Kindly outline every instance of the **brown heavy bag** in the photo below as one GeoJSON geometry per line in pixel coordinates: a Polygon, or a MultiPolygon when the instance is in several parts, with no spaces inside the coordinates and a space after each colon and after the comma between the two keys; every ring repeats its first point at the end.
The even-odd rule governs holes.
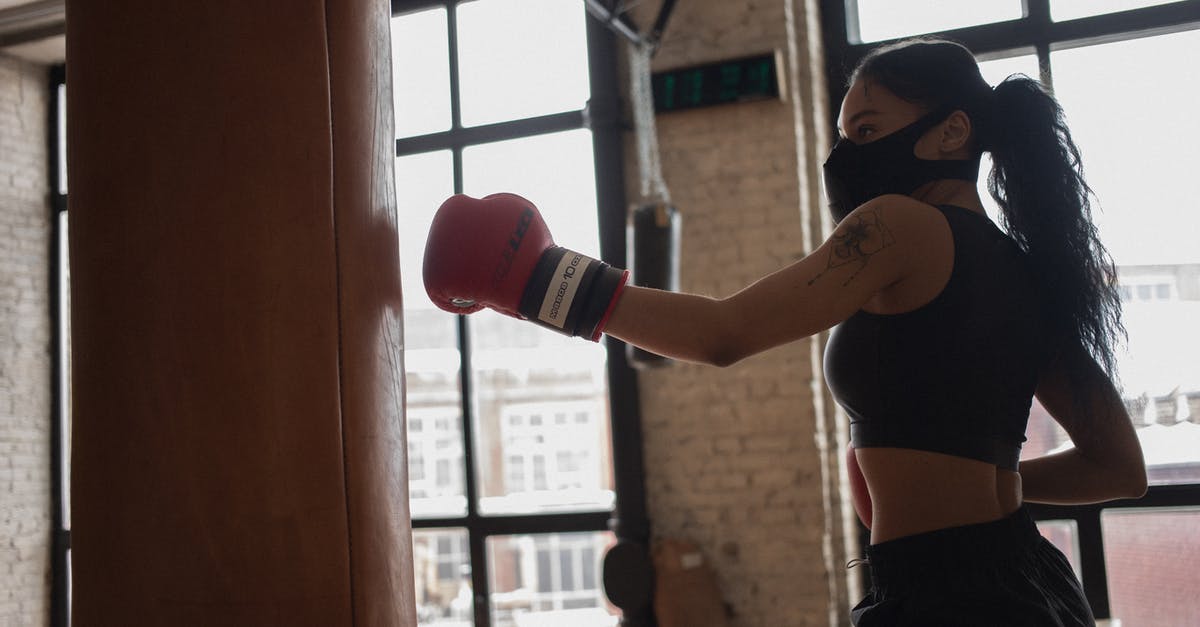
{"type": "Polygon", "coordinates": [[[415,626],[403,415],[403,358],[395,198],[388,3],[371,0],[207,0],[198,2],[67,0],[68,138],[73,373],[72,546],[74,627],[415,626]]]}

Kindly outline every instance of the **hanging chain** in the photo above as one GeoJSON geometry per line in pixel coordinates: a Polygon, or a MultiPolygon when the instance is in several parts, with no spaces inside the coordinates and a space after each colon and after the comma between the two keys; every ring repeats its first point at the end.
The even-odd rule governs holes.
{"type": "Polygon", "coordinates": [[[630,74],[634,128],[637,140],[642,203],[650,202],[665,205],[670,203],[669,193],[662,174],[655,121],[655,115],[651,79],[651,58],[655,49],[650,45],[628,44],[630,64],[630,74]]]}

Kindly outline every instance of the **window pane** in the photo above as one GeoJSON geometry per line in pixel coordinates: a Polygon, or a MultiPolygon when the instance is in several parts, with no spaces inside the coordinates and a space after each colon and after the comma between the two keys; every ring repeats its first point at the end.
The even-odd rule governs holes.
{"type": "Polygon", "coordinates": [[[964,0],[956,2],[929,2],[925,0],[857,0],[859,42],[869,42],[1022,18],[1023,12],[1021,0],[964,0]]]}
{"type": "MultiPolygon", "coordinates": [[[[482,514],[593,510],[611,508],[613,499],[608,421],[606,357],[603,345],[564,336],[530,323],[485,311],[469,317],[477,470],[482,514]],[[574,420],[555,420],[557,414],[575,416],[574,420]]],[[[558,243],[598,258],[598,229],[590,131],[580,130],[470,147],[463,152],[465,193],[476,197],[507,190],[525,196],[538,206],[558,243]]]]}
{"type": "Polygon", "coordinates": [[[416,602],[419,625],[438,625],[444,627],[471,627],[473,623],[473,597],[470,578],[471,574],[469,547],[466,530],[460,529],[427,530],[415,529],[413,533],[416,602]]]}
{"type": "Polygon", "coordinates": [[[1050,0],[1051,18],[1057,21],[1067,20],[1144,7],[1166,4],[1175,0],[1050,0]]]}
{"type": "Polygon", "coordinates": [[[1195,565],[1200,562],[1200,537],[1195,533],[1200,527],[1200,508],[1183,509],[1127,510],[1104,510],[1101,518],[1111,611],[1113,618],[1120,619],[1122,627],[1146,627],[1162,625],[1200,625],[1200,605],[1196,601],[1195,565]]]}
{"type": "Polygon", "coordinates": [[[469,126],[582,109],[590,96],[585,27],[586,23],[584,3],[559,0],[487,0],[461,4],[458,9],[458,39],[463,125],[469,126]]]}
{"type": "Polygon", "coordinates": [[[511,192],[531,200],[538,208],[553,234],[555,241],[593,257],[599,257],[599,246],[596,190],[591,130],[580,129],[467,147],[463,153],[464,193],[479,197],[498,192],[511,192]]]}
{"type": "Polygon", "coordinates": [[[59,225],[59,300],[60,306],[57,323],[61,341],[59,351],[61,374],[58,384],[62,406],[60,454],[62,461],[62,488],[56,497],[60,499],[63,515],[63,528],[69,530],[71,526],[71,461],[73,416],[72,409],[72,377],[71,324],[69,241],[69,211],[60,211],[57,217],[59,225]]]}
{"type": "Polygon", "coordinates": [[[461,389],[459,383],[459,362],[456,317],[435,307],[425,293],[421,273],[424,244],[434,212],[453,191],[451,152],[441,151],[397,158],[396,175],[404,314],[406,388],[406,414],[408,430],[410,504],[414,517],[464,515],[466,511],[462,433],[461,389]]]}
{"type": "Polygon", "coordinates": [[[1053,520],[1049,521],[1040,521],[1036,523],[1040,533],[1065,555],[1072,567],[1077,578],[1081,578],[1081,570],[1080,553],[1078,545],[1078,536],[1077,523],[1073,520],[1053,520]]]}
{"type": "Polygon", "coordinates": [[[993,87],[1012,74],[1025,74],[1035,80],[1039,80],[1039,69],[1036,54],[1030,53],[1023,55],[989,59],[980,61],[979,65],[982,76],[993,87]]]}
{"type": "Polygon", "coordinates": [[[66,96],[66,84],[60,84],[57,88],[57,109],[55,124],[57,124],[57,153],[58,161],[56,165],[59,179],[58,194],[68,194],[67,175],[66,109],[67,105],[66,96]]]}
{"type": "MultiPolygon", "coordinates": [[[[1039,69],[1036,53],[982,61],[978,64],[984,79],[993,87],[1012,74],[1024,74],[1035,80],[1039,80],[1039,69]]],[[[991,155],[985,152],[982,156],[978,184],[978,191],[985,210],[993,221],[999,223],[999,208],[987,190],[987,178],[992,166],[991,155]]]]}
{"type": "Polygon", "coordinates": [[[1195,50],[1200,49],[1200,31],[1192,31],[1052,52],[1055,89],[1082,154],[1088,178],[1103,209],[1095,214],[1096,225],[1118,268],[1119,281],[1129,299],[1124,304],[1124,319],[1129,335],[1129,348],[1119,356],[1118,367],[1126,402],[1132,411],[1152,483],[1200,482],[1200,360],[1200,335],[1194,322],[1200,317],[1200,249],[1194,243],[1200,228],[1200,212],[1195,211],[1194,188],[1196,157],[1195,138],[1200,136],[1200,119],[1193,112],[1200,95],[1200,76],[1191,66],[1195,50]]]}
{"type": "Polygon", "coordinates": [[[1040,402],[1035,398],[1032,403],[1026,430],[1026,441],[1022,447],[1020,459],[1024,460],[1036,458],[1070,445],[1069,437],[1065,430],[1054,420],[1040,402]]]}
{"type": "Polygon", "coordinates": [[[400,16],[392,18],[393,89],[397,137],[406,137],[448,130],[451,126],[447,16],[444,7],[400,16]]]}
{"type": "Polygon", "coordinates": [[[600,579],[601,558],[609,547],[616,543],[611,532],[495,536],[487,540],[493,624],[499,627],[556,627],[564,625],[575,627],[595,627],[616,625],[619,611],[608,603],[597,583],[600,579]]]}

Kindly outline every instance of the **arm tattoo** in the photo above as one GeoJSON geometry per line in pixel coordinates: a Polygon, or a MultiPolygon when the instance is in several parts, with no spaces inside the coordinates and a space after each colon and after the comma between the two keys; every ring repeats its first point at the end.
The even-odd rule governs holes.
{"type": "Polygon", "coordinates": [[[862,212],[841,224],[833,235],[827,266],[809,281],[808,286],[812,284],[829,271],[851,263],[857,263],[858,267],[854,272],[842,285],[848,285],[866,265],[870,257],[896,242],[893,235],[882,221],[880,208],[874,208],[862,212]]]}

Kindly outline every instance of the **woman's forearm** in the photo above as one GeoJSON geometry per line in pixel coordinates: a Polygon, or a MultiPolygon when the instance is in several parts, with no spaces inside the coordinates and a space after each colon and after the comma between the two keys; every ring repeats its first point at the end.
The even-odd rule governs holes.
{"type": "Polygon", "coordinates": [[[1145,492],[1145,469],[1121,466],[1087,458],[1079,449],[1072,448],[1065,451],[1019,462],[1023,499],[1030,502],[1056,504],[1078,504],[1095,503],[1124,498],[1138,498],[1145,492]]]}
{"type": "Polygon", "coordinates": [[[1069,450],[1021,462],[1019,468],[1025,501],[1062,504],[1096,503],[1121,498],[1138,498],[1145,493],[1147,481],[1144,459],[1139,440],[1121,396],[1108,375],[1081,346],[1061,353],[1045,367],[1038,385],[1037,398],[1045,408],[1066,430],[1073,444],[1069,450]]]}
{"type": "Polygon", "coordinates": [[[728,337],[731,325],[724,318],[720,300],[700,295],[670,292],[635,286],[627,286],[604,329],[605,333],[652,352],[680,360],[715,365],[727,365],[740,358],[727,348],[734,344],[728,337]]]}

